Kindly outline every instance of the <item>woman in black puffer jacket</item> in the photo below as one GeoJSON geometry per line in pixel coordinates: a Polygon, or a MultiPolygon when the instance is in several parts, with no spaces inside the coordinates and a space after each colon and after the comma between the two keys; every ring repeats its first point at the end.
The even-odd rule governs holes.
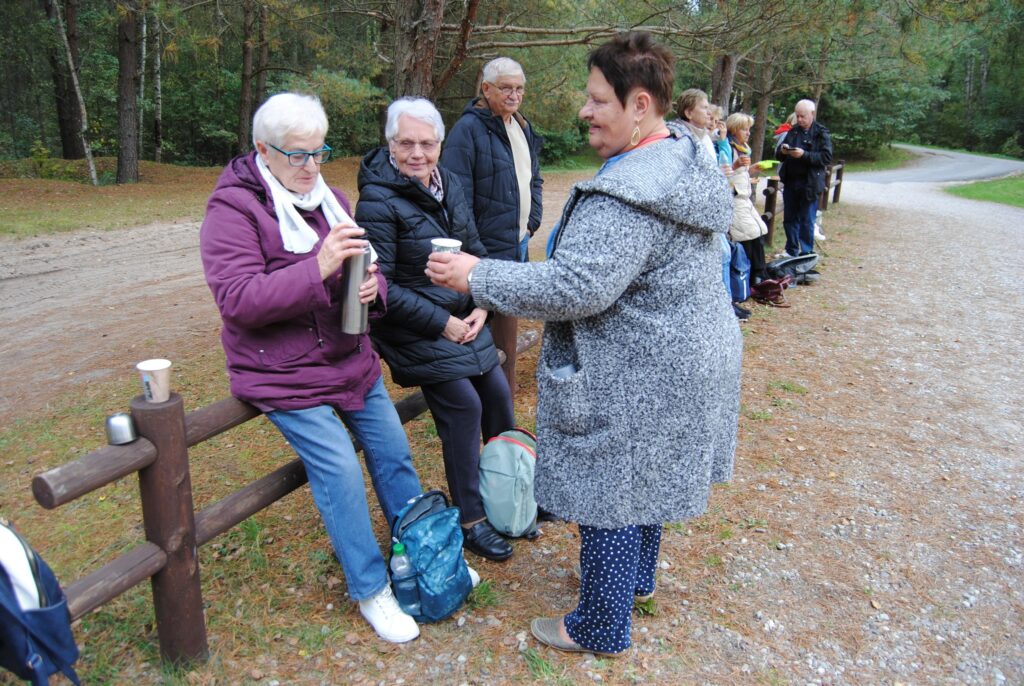
{"type": "Polygon", "coordinates": [[[361,164],[358,179],[360,197],[354,218],[378,253],[380,271],[388,282],[387,314],[373,323],[371,334],[396,383],[406,387],[420,385],[442,441],[446,476],[452,500],[461,509],[465,548],[491,560],[503,560],[512,555],[512,546],[487,522],[479,491],[480,434],[486,440],[514,426],[511,392],[498,364],[497,352],[486,324],[487,312],[474,304],[470,296],[432,284],[424,272],[434,237],[459,239],[465,252],[480,257],[487,256],[457,178],[436,166],[445,129],[440,115],[430,102],[421,98],[401,98],[390,105],[385,132],[388,144],[367,154],[361,164]]]}

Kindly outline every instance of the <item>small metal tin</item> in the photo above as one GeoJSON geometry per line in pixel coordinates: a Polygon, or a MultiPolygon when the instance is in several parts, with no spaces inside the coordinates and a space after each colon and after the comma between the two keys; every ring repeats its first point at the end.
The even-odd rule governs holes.
{"type": "Polygon", "coordinates": [[[126,444],[136,440],[137,435],[133,420],[130,413],[114,413],[106,418],[106,434],[109,445],[117,445],[126,444]]]}

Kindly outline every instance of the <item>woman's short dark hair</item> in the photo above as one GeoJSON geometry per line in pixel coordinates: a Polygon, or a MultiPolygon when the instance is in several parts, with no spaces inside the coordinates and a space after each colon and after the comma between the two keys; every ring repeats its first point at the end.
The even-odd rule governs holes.
{"type": "Polygon", "coordinates": [[[674,55],[665,47],[655,42],[650,33],[639,31],[630,31],[619,35],[591,52],[588,59],[588,69],[598,68],[612,87],[621,105],[625,108],[627,95],[635,88],[642,88],[651,94],[657,113],[664,115],[671,107],[674,78],[674,55]]]}

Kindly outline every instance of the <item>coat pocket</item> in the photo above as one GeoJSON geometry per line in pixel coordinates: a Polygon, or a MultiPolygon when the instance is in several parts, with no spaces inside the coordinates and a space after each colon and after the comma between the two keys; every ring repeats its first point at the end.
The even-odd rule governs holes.
{"type": "Polygon", "coordinates": [[[251,337],[253,347],[261,365],[271,367],[287,364],[303,357],[319,347],[320,340],[314,327],[308,326],[283,325],[264,327],[258,334],[251,337]]]}
{"type": "Polygon", "coordinates": [[[537,412],[539,420],[556,431],[571,436],[584,436],[605,428],[608,424],[608,418],[601,410],[593,391],[587,368],[579,369],[563,366],[552,369],[542,361],[542,370],[538,375],[539,387],[537,412]]]}

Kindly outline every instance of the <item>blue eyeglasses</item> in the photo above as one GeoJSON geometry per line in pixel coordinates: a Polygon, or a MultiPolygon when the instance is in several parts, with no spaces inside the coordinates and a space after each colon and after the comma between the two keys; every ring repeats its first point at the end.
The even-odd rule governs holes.
{"type": "Polygon", "coordinates": [[[333,151],[331,147],[325,144],[321,149],[313,152],[299,151],[286,151],[272,144],[267,143],[269,146],[287,157],[289,165],[293,167],[305,167],[310,158],[318,165],[326,163],[331,157],[333,151]]]}

